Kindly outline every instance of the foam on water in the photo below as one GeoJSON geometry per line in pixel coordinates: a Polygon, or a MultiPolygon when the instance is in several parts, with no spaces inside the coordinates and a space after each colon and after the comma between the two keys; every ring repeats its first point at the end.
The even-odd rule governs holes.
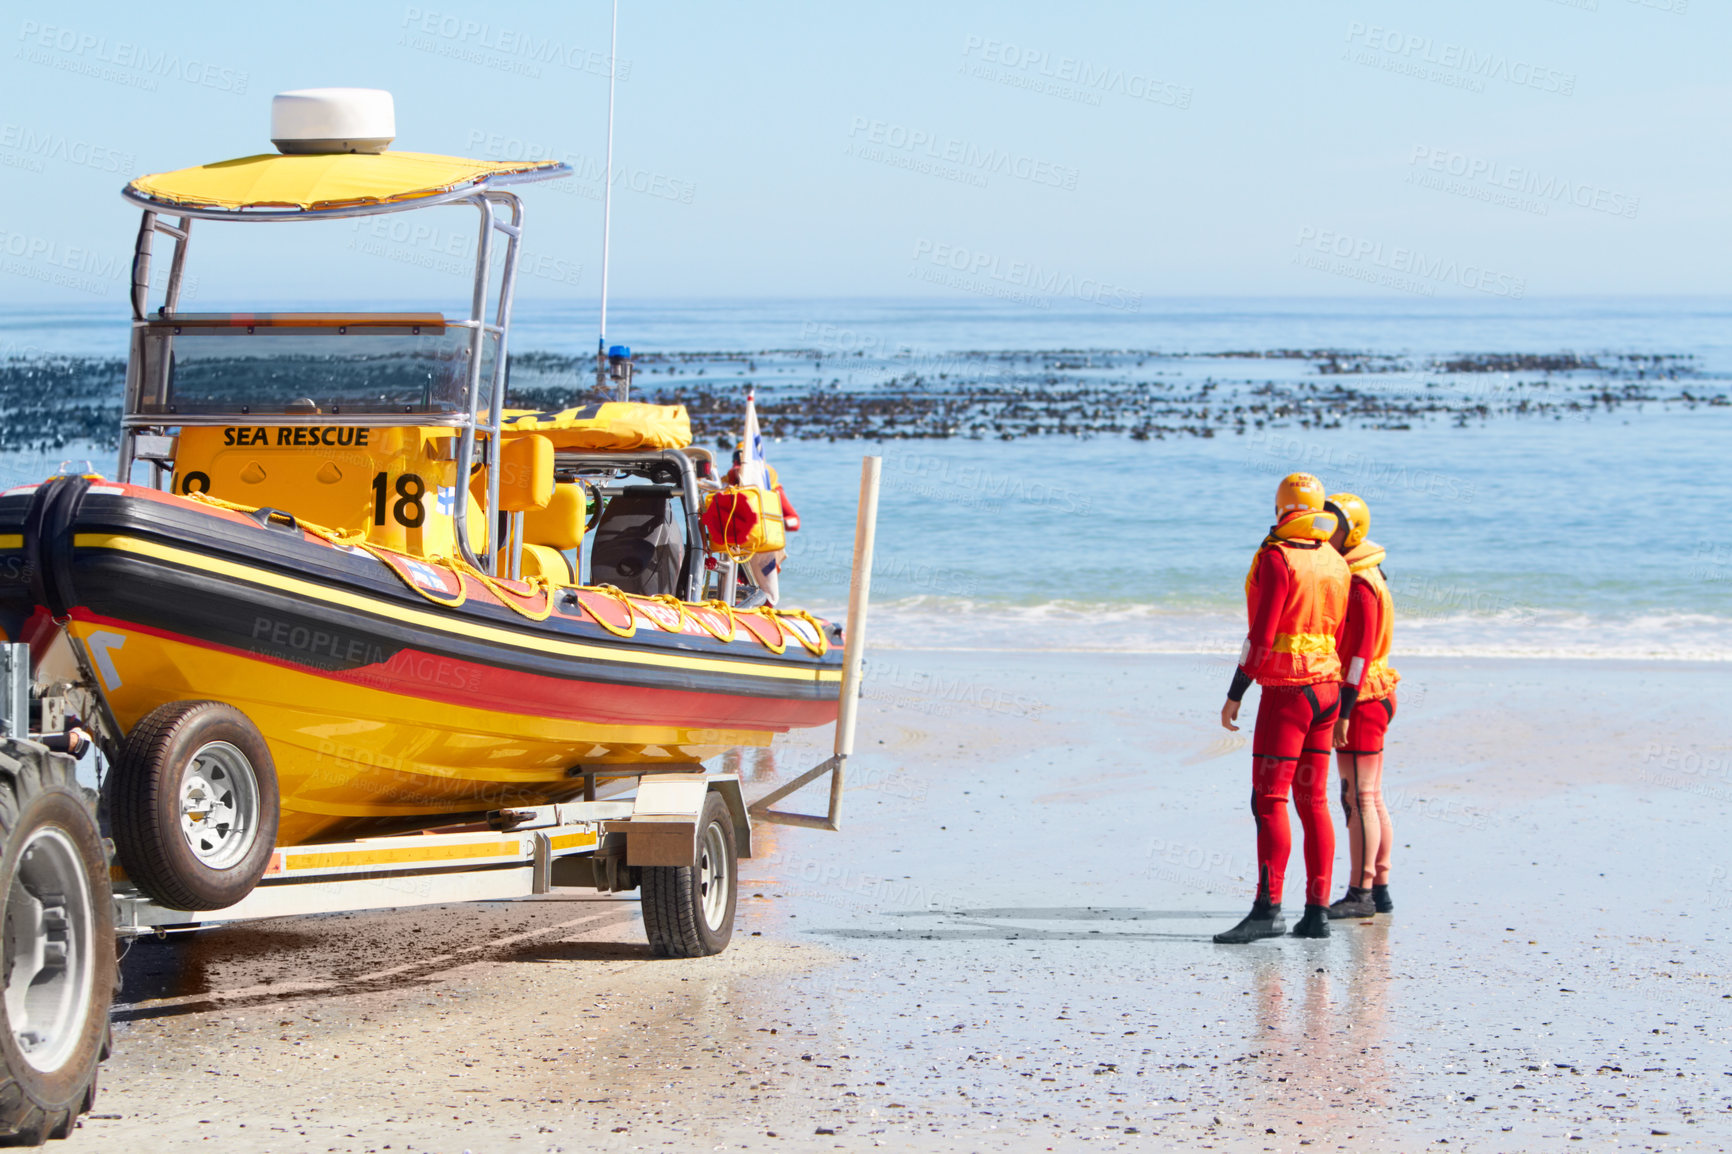
{"type": "MultiPolygon", "coordinates": [[[[1154,607],[1059,601],[1020,606],[941,598],[917,597],[873,605],[870,630],[872,648],[891,650],[1193,654],[1215,658],[1224,672],[1238,653],[1245,627],[1242,615],[1218,612],[1185,612],[1154,607]]],[[[1395,656],[1437,657],[1548,658],[1732,662],[1732,617],[1701,614],[1644,614],[1619,620],[1565,611],[1529,609],[1487,614],[1462,613],[1436,617],[1402,615],[1398,620],[1395,656]]],[[[819,611],[840,620],[842,606],[827,606],[819,611]]]]}

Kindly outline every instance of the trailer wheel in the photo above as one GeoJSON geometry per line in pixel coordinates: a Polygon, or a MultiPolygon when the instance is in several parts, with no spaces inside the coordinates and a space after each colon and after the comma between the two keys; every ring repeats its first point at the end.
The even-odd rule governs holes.
{"type": "Polygon", "coordinates": [[[643,867],[641,871],[641,905],[647,937],[656,953],[665,957],[698,957],[719,954],[731,940],[737,895],[737,854],[732,816],[720,795],[712,791],[707,797],[700,820],[694,865],[685,867],[643,867]]]}
{"type": "Polygon", "coordinates": [[[9,740],[0,744],[0,899],[3,903],[3,967],[0,982],[0,1145],[33,1145],[69,1135],[78,1117],[92,1108],[98,1068],[110,1048],[108,1012],[115,984],[116,960],[107,855],[89,802],[76,784],[74,759],[31,743],[9,740]]]}
{"type": "Polygon", "coordinates": [[[222,909],[243,900],[262,876],[274,848],[278,819],[278,792],[273,760],[261,734],[238,709],[217,701],[169,703],[148,714],[128,735],[111,777],[110,819],[118,858],[132,884],[159,904],[178,910],[222,909]]]}

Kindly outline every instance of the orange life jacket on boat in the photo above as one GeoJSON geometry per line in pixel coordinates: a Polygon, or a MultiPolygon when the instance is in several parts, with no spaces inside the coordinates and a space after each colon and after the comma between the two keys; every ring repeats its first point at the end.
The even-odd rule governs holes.
{"type": "MultiPolygon", "coordinates": [[[[1327,532],[1322,540],[1272,536],[1255,557],[1246,584],[1248,612],[1254,615],[1258,602],[1257,561],[1266,549],[1278,549],[1292,576],[1287,601],[1280,611],[1271,652],[1249,657],[1256,682],[1265,686],[1300,686],[1341,680],[1341,670],[1336,638],[1345,615],[1352,577],[1346,563],[1327,540],[1327,532]]],[[[1335,521],[1330,517],[1328,528],[1332,532],[1335,521]]]]}
{"type": "Polygon", "coordinates": [[[1393,636],[1393,601],[1380,565],[1386,554],[1384,548],[1366,540],[1349,551],[1344,558],[1354,579],[1364,581],[1376,595],[1380,608],[1380,620],[1371,663],[1362,680],[1358,700],[1364,701],[1385,699],[1394,691],[1401,676],[1388,662],[1393,636]]]}

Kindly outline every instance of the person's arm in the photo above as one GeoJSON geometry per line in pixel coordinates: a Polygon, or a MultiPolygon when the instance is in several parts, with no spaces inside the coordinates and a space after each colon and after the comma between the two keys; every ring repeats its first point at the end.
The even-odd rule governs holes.
{"type": "Polygon", "coordinates": [[[1367,581],[1355,579],[1351,584],[1346,612],[1337,637],[1337,650],[1343,669],[1338,717],[1334,737],[1338,748],[1346,743],[1346,729],[1365,676],[1373,657],[1376,640],[1380,633],[1381,604],[1367,581]]]}
{"type": "Polygon", "coordinates": [[[1257,560],[1258,601],[1251,616],[1250,628],[1241,653],[1240,662],[1234,673],[1223,711],[1223,725],[1230,729],[1237,729],[1230,722],[1237,718],[1238,706],[1254,677],[1254,670],[1264,662],[1273,648],[1280,611],[1287,601],[1291,579],[1289,567],[1275,547],[1264,551],[1257,560]]]}
{"type": "Polygon", "coordinates": [[[1369,583],[1355,579],[1351,585],[1347,608],[1338,642],[1338,652],[1343,666],[1342,717],[1346,718],[1350,714],[1374,654],[1376,640],[1380,633],[1381,606],[1369,583]]]}
{"type": "Polygon", "coordinates": [[[1255,670],[1261,666],[1273,650],[1280,613],[1288,598],[1292,574],[1279,549],[1270,548],[1261,553],[1257,563],[1258,600],[1251,618],[1250,626],[1228,696],[1230,700],[1239,701],[1255,676],[1255,670]]]}
{"type": "Polygon", "coordinates": [[[786,531],[798,531],[800,527],[799,515],[789,500],[783,487],[778,484],[775,491],[779,497],[786,531]]]}

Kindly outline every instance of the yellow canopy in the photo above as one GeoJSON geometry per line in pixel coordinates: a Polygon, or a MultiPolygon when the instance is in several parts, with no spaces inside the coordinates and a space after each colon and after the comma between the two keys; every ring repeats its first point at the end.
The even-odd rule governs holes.
{"type": "Polygon", "coordinates": [[[502,422],[503,433],[535,433],[548,437],[556,449],[575,450],[582,449],[624,451],[683,448],[691,443],[690,421],[684,405],[655,405],[633,402],[604,402],[553,412],[507,411],[502,422]]]}
{"type": "Polygon", "coordinates": [[[459,190],[477,188],[501,177],[532,180],[567,175],[570,168],[558,161],[493,162],[419,153],[390,151],[380,154],[259,155],[137,178],[126,187],[129,195],[163,206],[240,212],[249,209],[319,211],[408,202],[459,190]]]}

